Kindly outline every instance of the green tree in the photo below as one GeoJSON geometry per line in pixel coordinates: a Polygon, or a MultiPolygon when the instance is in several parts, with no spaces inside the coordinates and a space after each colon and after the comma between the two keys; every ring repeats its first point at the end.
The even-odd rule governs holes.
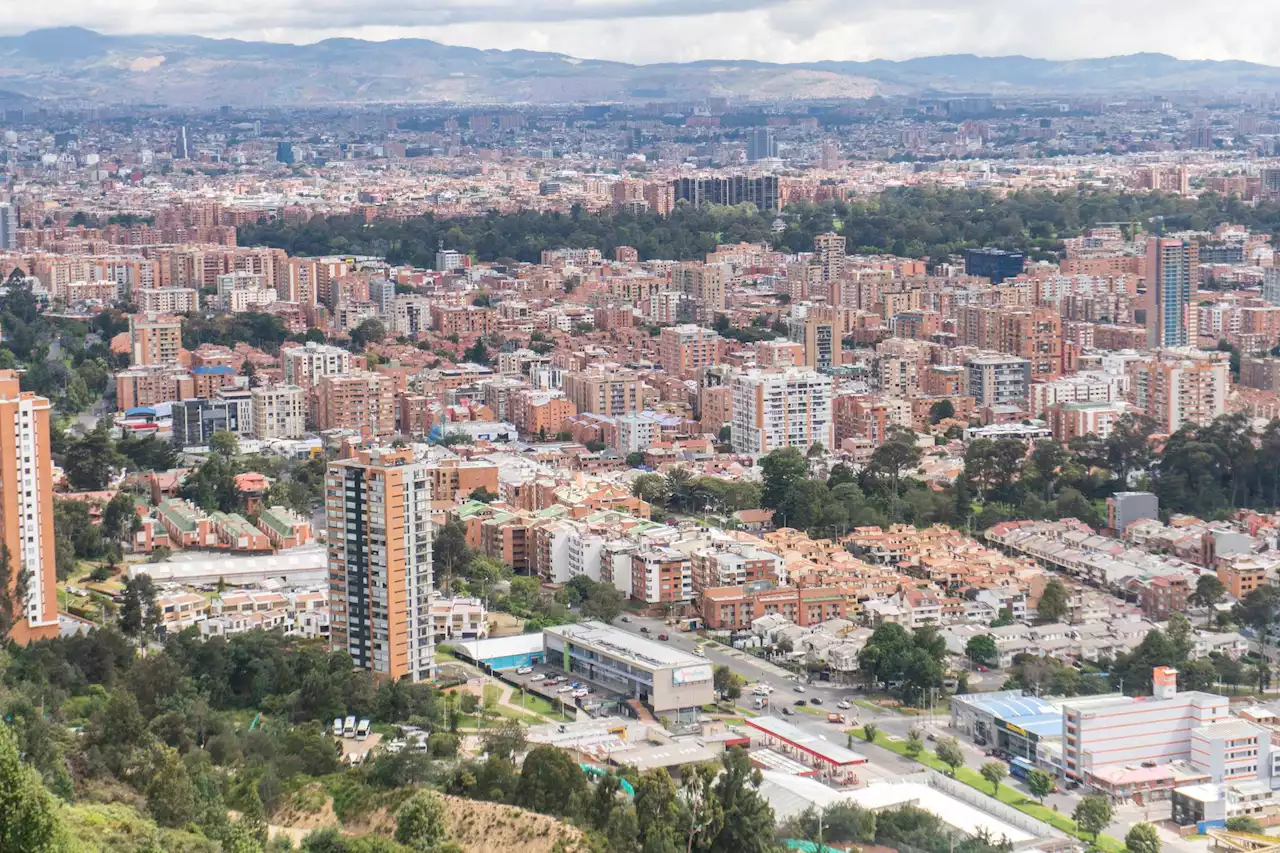
{"type": "Polygon", "coordinates": [[[924,743],[920,731],[913,726],[908,733],[905,749],[907,755],[913,759],[916,759],[924,749],[924,743]]]}
{"type": "Polygon", "coordinates": [[[128,637],[142,641],[156,637],[161,619],[154,583],[148,574],[142,573],[126,582],[122,597],[118,620],[121,633],[128,637]]]}
{"type": "Polygon", "coordinates": [[[114,449],[106,425],[103,421],[80,440],[74,441],[64,454],[62,466],[73,489],[80,491],[99,491],[105,489],[115,468],[123,463],[114,449]]]}
{"type": "Polygon", "coordinates": [[[656,768],[644,772],[634,785],[635,793],[634,800],[641,853],[677,853],[676,827],[680,819],[681,809],[675,785],[669,773],[662,769],[656,768]]]}
{"type": "Polygon", "coordinates": [[[1213,609],[1225,594],[1226,590],[1224,585],[1215,574],[1203,573],[1198,576],[1195,589],[1190,597],[1190,603],[1196,606],[1202,607],[1209,611],[1206,615],[1206,625],[1211,620],[1213,609]]]}
{"type": "Polygon", "coordinates": [[[959,767],[964,766],[964,753],[955,738],[949,737],[944,737],[937,740],[935,748],[935,754],[937,758],[949,767],[949,775],[953,777],[959,767]]]}
{"type": "Polygon", "coordinates": [[[788,447],[773,451],[762,458],[760,464],[763,489],[760,502],[764,508],[779,509],[788,493],[797,485],[807,480],[810,472],[808,462],[797,448],[788,447]]]}
{"type": "Polygon", "coordinates": [[[1065,618],[1068,612],[1068,593],[1064,584],[1058,578],[1052,578],[1045,586],[1037,606],[1037,612],[1041,619],[1052,622],[1058,622],[1065,618]]]}
{"type": "Polygon", "coordinates": [[[1142,822],[1132,826],[1125,836],[1124,841],[1125,847],[1128,853],[1160,853],[1162,845],[1155,828],[1151,823],[1142,822]]]}
{"type": "Polygon", "coordinates": [[[998,649],[994,637],[989,634],[973,635],[966,643],[966,655],[974,664],[985,664],[998,659],[998,649]]]}
{"type": "Polygon", "coordinates": [[[361,352],[371,343],[381,342],[386,336],[386,329],[382,322],[376,319],[366,319],[349,333],[353,348],[361,352]]]}
{"type": "Polygon", "coordinates": [[[1098,795],[1086,795],[1077,804],[1072,815],[1080,831],[1091,834],[1095,842],[1103,830],[1113,821],[1113,810],[1110,801],[1107,797],[1098,795]]]}
{"type": "Polygon", "coordinates": [[[447,839],[447,825],[444,805],[439,796],[432,791],[420,790],[412,795],[397,812],[394,839],[416,853],[436,853],[447,839]]]}
{"type": "Polygon", "coordinates": [[[1052,775],[1046,771],[1039,769],[1033,769],[1027,774],[1026,782],[1029,792],[1043,804],[1044,798],[1054,791],[1056,783],[1052,775]]]}
{"type": "Polygon", "coordinates": [[[1007,765],[1001,761],[992,761],[983,763],[980,768],[980,773],[985,780],[992,784],[993,788],[993,797],[998,794],[999,786],[1001,782],[1007,774],[1007,765]]]}
{"type": "Polygon", "coordinates": [[[732,748],[722,755],[723,770],[715,779],[713,797],[723,816],[718,822],[718,831],[701,849],[709,853],[771,853],[774,849],[775,815],[768,802],[759,792],[763,777],[761,771],[753,765],[743,748],[732,748]]]}
{"type": "Polygon", "coordinates": [[[515,794],[516,805],[552,815],[563,815],[570,799],[575,795],[585,791],[587,783],[585,774],[576,762],[562,749],[540,744],[529,751],[521,768],[520,779],[515,794]]]}
{"type": "Polygon", "coordinates": [[[196,814],[196,800],[195,791],[186,769],[176,750],[163,747],[155,773],[146,789],[147,807],[156,823],[162,826],[177,828],[192,822],[196,814]]]}
{"type": "Polygon", "coordinates": [[[27,853],[58,853],[65,849],[62,826],[59,820],[54,799],[45,789],[35,771],[24,765],[19,756],[17,744],[12,731],[8,726],[0,725],[0,850],[27,853]]]}
{"type": "Polygon", "coordinates": [[[1258,834],[1262,834],[1266,831],[1259,821],[1251,817],[1243,816],[1227,818],[1226,823],[1226,829],[1233,832],[1237,832],[1258,834]]]}
{"type": "Polygon", "coordinates": [[[874,743],[878,735],[878,726],[870,721],[863,725],[863,733],[865,740],[869,743],[874,743]]]}
{"type": "Polygon", "coordinates": [[[467,348],[463,354],[463,361],[469,363],[481,365],[488,365],[490,362],[490,357],[482,339],[478,337],[471,346],[467,348]]]}
{"type": "Polygon", "coordinates": [[[227,459],[237,456],[239,452],[239,442],[236,434],[228,431],[220,430],[213,433],[209,441],[210,451],[227,459]]]}
{"type": "Polygon", "coordinates": [[[955,417],[955,410],[951,400],[945,399],[935,403],[930,407],[929,414],[929,421],[931,425],[936,425],[942,421],[948,419],[955,417]]]}
{"type": "Polygon", "coordinates": [[[1265,690],[1270,686],[1270,667],[1266,661],[1268,652],[1280,618],[1280,588],[1270,584],[1262,584],[1247,594],[1236,606],[1234,614],[1238,622],[1255,630],[1263,653],[1263,659],[1259,663],[1260,689],[1265,690]]]}
{"type": "Polygon", "coordinates": [[[713,685],[716,693],[730,700],[736,700],[741,696],[742,688],[741,678],[726,665],[715,665],[713,671],[713,685]]]}

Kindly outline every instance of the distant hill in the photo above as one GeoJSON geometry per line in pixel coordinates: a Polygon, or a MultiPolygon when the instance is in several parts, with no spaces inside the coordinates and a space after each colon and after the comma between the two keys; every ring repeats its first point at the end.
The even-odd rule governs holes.
{"type": "Polygon", "coordinates": [[[34,98],[70,99],[100,103],[134,102],[177,106],[330,104],[392,102],[495,104],[679,100],[724,96],[739,99],[815,99],[864,98],[875,94],[945,93],[1040,94],[1267,90],[1280,89],[1280,68],[1243,62],[1185,61],[1156,53],[1063,62],[1017,56],[989,58],[959,55],[888,61],[781,64],[731,60],[643,65],[580,59],[556,53],[472,49],[416,39],[376,42],[337,38],[307,45],[221,40],[179,35],[111,36],[71,26],[0,38],[0,90],[34,98]]]}

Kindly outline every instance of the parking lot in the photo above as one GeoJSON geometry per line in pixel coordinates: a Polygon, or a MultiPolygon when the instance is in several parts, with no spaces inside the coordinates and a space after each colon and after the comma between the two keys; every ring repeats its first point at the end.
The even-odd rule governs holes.
{"type": "Polygon", "coordinates": [[[516,671],[505,671],[500,674],[502,679],[535,695],[542,697],[558,707],[563,707],[571,713],[580,708],[594,714],[613,711],[619,703],[624,703],[629,697],[577,674],[571,674],[553,666],[543,664],[532,667],[532,672],[520,674],[516,671]],[[575,695],[575,689],[568,689],[572,683],[578,684],[577,691],[587,690],[585,694],[575,695]]]}

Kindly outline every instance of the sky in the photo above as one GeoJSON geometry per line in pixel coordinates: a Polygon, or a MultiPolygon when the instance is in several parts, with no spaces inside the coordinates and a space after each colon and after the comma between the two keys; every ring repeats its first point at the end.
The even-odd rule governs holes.
{"type": "MultiPolygon", "coordinates": [[[[949,53],[972,53],[988,56],[1018,54],[1056,60],[1158,51],[1186,59],[1238,59],[1280,65],[1280,19],[1271,0],[1237,0],[1229,6],[1229,21],[1214,21],[1228,10],[1210,0],[806,0],[214,0],[44,0],[0,21],[0,33],[12,34],[43,27],[74,25],[109,33],[180,33],[304,44],[335,36],[371,39],[425,38],[468,47],[554,51],[581,57],[644,63],[724,58],[785,62],[836,60],[898,59],[949,53]]],[[[19,0],[0,0],[1,7],[19,0]]]]}

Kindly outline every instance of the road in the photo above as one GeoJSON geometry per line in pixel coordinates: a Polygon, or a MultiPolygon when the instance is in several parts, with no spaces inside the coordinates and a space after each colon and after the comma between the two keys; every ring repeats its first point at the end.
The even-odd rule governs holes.
{"type": "MultiPolygon", "coordinates": [[[[786,720],[802,729],[843,745],[846,741],[845,727],[826,723],[825,711],[833,708],[840,699],[865,700],[865,696],[856,688],[819,682],[806,683],[803,696],[794,692],[797,676],[781,668],[742,652],[717,644],[699,645],[697,635],[680,632],[662,620],[629,615],[614,621],[614,627],[638,634],[646,627],[650,638],[666,633],[672,646],[690,652],[699,648],[710,663],[728,665],[732,671],[752,682],[763,682],[775,688],[772,698],[776,713],[796,699],[819,696],[822,700],[823,715],[798,712],[786,720]]],[[[905,716],[894,711],[855,705],[847,713],[852,726],[873,721],[884,735],[905,738],[912,727],[935,737],[953,736],[947,716],[919,717],[905,716]]],[[[883,747],[858,740],[853,745],[854,750],[867,756],[869,763],[858,768],[862,782],[899,777],[919,765],[883,747]]],[[[1156,802],[1146,808],[1129,804],[1115,805],[1115,819],[1106,833],[1121,839],[1133,825],[1141,822],[1167,820],[1170,815],[1168,802],[1156,802]]],[[[1180,853],[1203,853],[1204,845],[1181,839],[1162,826],[1157,826],[1165,851],[1180,853]]],[[[1045,798],[1044,805],[1070,816],[1080,799],[1081,793],[1063,790],[1045,798]]],[[[957,736],[968,767],[976,769],[991,759],[984,750],[957,736]]],[[[1022,781],[1009,777],[1003,783],[1033,798],[1022,781]]],[[[739,700],[743,706],[750,707],[750,694],[739,700]]]]}

